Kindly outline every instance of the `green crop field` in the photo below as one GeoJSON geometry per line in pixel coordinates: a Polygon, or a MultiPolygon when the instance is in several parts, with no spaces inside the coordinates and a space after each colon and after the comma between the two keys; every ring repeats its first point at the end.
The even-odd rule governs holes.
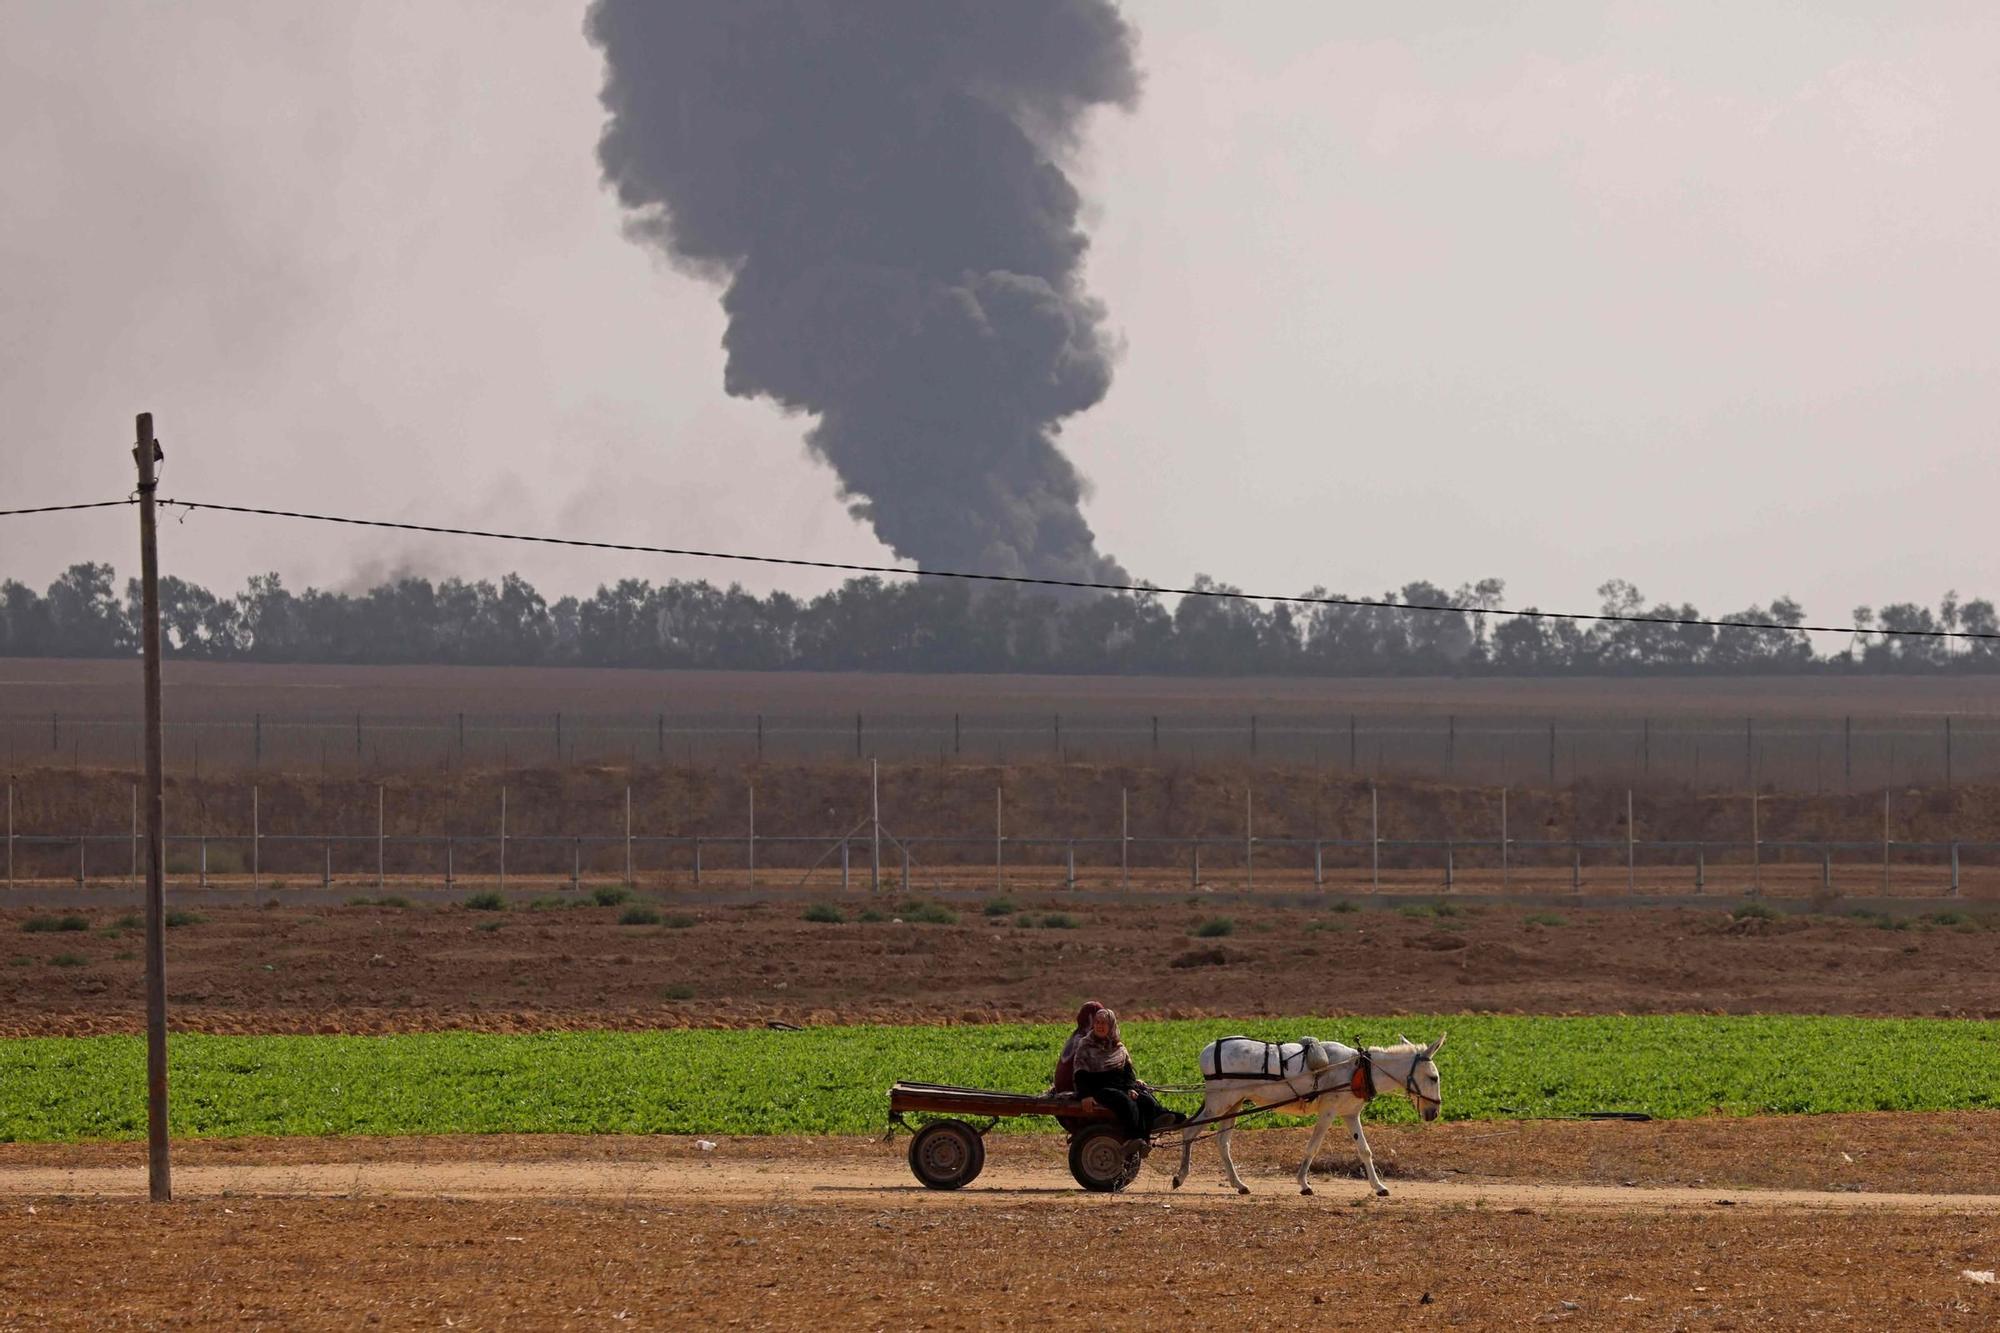
{"type": "MultiPolygon", "coordinates": [[[[176,1036],[171,1046],[172,1128],[181,1137],[491,1133],[866,1133],[884,1126],[886,1086],[898,1077],[1015,1090],[1043,1087],[1065,1028],[999,1025],[970,1027],[861,1027],[782,1031],[254,1037],[176,1036]]],[[[1130,1025],[1127,1036],[1142,1075],[1157,1083],[1192,1083],[1199,1046],[1232,1030],[1274,1039],[1306,1033],[1387,1045],[1400,1030],[1422,1039],[1451,1029],[1440,1059],[1447,1119],[1560,1117],[1594,1111],[1638,1111],[1660,1116],[2000,1108],[2000,1022],[1794,1017],[1528,1017],[1459,1015],[1448,1018],[1163,1022],[1130,1025]]],[[[143,1043],[135,1037],[0,1040],[0,1142],[138,1137],[143,1133],[143,1043]]],[[[1408,1104],[1385,1096],[1369,1114],[1384,1120],[1410,1119],[1408,1104]]],[[[1050,1130],[1048,1120],[1004,1122],[1001,1129],[1050,1130]]]]}

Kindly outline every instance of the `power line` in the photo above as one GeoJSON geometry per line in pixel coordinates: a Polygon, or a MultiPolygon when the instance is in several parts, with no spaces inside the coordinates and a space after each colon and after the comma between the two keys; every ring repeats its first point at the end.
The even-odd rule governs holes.
{"type": "Polygon", "coordinates": [[[372,528],[567,547],[806,568],[858,574],[911,575],[996,583],[1149,595],[1163,595],[1286,604],[1557,621],[1633,624],[1787,633],[1874,634],[1888,637],[1930,639],[2000,640],[2000,633],[1954,630],[1867,629],[1857,626],[1832,626],[1613,613],[1581,613],[1407,603],[1332,596],[1257,594],[1219,588],[1171,587],[946,570],[912,570],[896,567],[515,533],[162,498],[159,503],[183,508],[372,528]]]}
{"type": "Polygon", "coordinates": [[[0,510],[0,517],[4,517],[85,510],[131,505],[136,503],[136,497],[115,500],[0,510]]]}

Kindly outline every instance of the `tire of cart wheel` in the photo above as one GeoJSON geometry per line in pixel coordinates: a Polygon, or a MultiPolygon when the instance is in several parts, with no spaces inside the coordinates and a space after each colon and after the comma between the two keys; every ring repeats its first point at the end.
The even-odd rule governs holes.
{"type": "Polygon", "coordinates": [[[1137,1178],[1141,1164],[1137,1159],[1128,1160],[1125,1153],[1125,1140],[1121,1131],[1112,1125],[1096,1124],[1071,1137],[1069,1148],[1069,1165],[1073,1176],[1082,1187],[1093,1192],[1115,1192],[1123,1190],[1137,1178]]]}
{"type": "Polygon", "coordinates": [[[912,1138],[908,1152],[908,1161],[914,1175],[926,1188],[948,1190],[961,1188],[976,1178],[984,1167],[986,1155],[982,1136],[971,1126],[962,1120],[948,1119],[927,1124],[912,1138]]]}

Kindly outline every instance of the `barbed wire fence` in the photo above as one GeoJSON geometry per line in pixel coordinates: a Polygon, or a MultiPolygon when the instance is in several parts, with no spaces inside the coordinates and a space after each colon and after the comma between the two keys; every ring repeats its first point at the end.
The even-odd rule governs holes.
{"type": "MultiPolygon", "coordinates": [[[[1359,777],[1490,785],[1557,785],[1587,782],[1843,794],[1894,785],[1939,786],[2000,781],[2000,719],[1986,716],[1894,717],[1632,717],[1409,713],[1124,713],[1110,707],[1040,714],[976,712],[815,714],[707,713],[602,714],[298,715],[262,714],[167,721],[169,771],[180,773],[328,772],[350,775],[425,769],[493,770],[549,764],[642,764],[725,765],[854,761],[977,763],[1219,763],[1310,766],[1359,777]]],[[[144,734],[137,718],[50,714],[0,714],[0,747],[9,771],[66,764],[74,769],[136,768],[144,734]]]]}
{"type": "MultiPolygon", "coordinates": [[[[395,811],[388,783],[373,784],[371,805],[274,820],[255,779],[234,793],[248,810],[183,812],[180,829],[168,818],[166,875],[178,888],[441,890],[582,890],[609,884],[656,891],[791,893],[1076,891],[1430,894],[1721,895],[2000,898],[2000,841],[1937,834],[1935,812],[1883,788],[1878,837],[1857,838],[1851,829],[1769,838],[1771,795],[1748,791],[1725,798],[1742,830],[1696,837],[1640,836],[1653,819],[1629,788],[1603,827],[1554,830],[1523,814],[1524,791],[1487,792],[1481,818],[1441,822],[1436,806],[1408,800],[1404,789],[1367,786],[1366,832],[1261,833],[1255,784],[1242,787],[1240,805],[1202,812],[1211,830],[1221,815],[1238,825],[1229,832],[1133,831],[1128,789],[1120,788],[1116,823],[1098,831],[1049,833],[1022,826],[996,785],[991,828],[918,831],[873,803],[858,820],[827,819],[824,833],[760,833],[755,779],[750,780],[744,822],[733,830],[704,819],[702,832],[649,826],[629,784],[581,808],[569,794],[554,802],[534,784],[485,791],[487,810],[456,811],[447,828],[426,824],[434,810],[395,811]]],[[[5,887],[136,885],[143,837],[135,781],[128,828],[49,828],[22,819],[35,774],[6,783],[5,887]]],[[[812,821],[781,811],[780,827],[812,821]]]]}

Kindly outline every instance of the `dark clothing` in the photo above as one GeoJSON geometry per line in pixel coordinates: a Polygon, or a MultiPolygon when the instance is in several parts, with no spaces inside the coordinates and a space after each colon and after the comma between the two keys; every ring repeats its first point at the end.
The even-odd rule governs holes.
{"type": "Polygon", "coordinates": [[[1097,1073],[1078,1069],[1075,1075],[1076,1089],[1080,1097],[1095,1101],[1114,1112],[1127,1139],[1148,1138],[1154,1120],[1160,1115],[1162,1108],[1151,1092],[1140,1085],[1129,1063],[1097,1073]]]}

